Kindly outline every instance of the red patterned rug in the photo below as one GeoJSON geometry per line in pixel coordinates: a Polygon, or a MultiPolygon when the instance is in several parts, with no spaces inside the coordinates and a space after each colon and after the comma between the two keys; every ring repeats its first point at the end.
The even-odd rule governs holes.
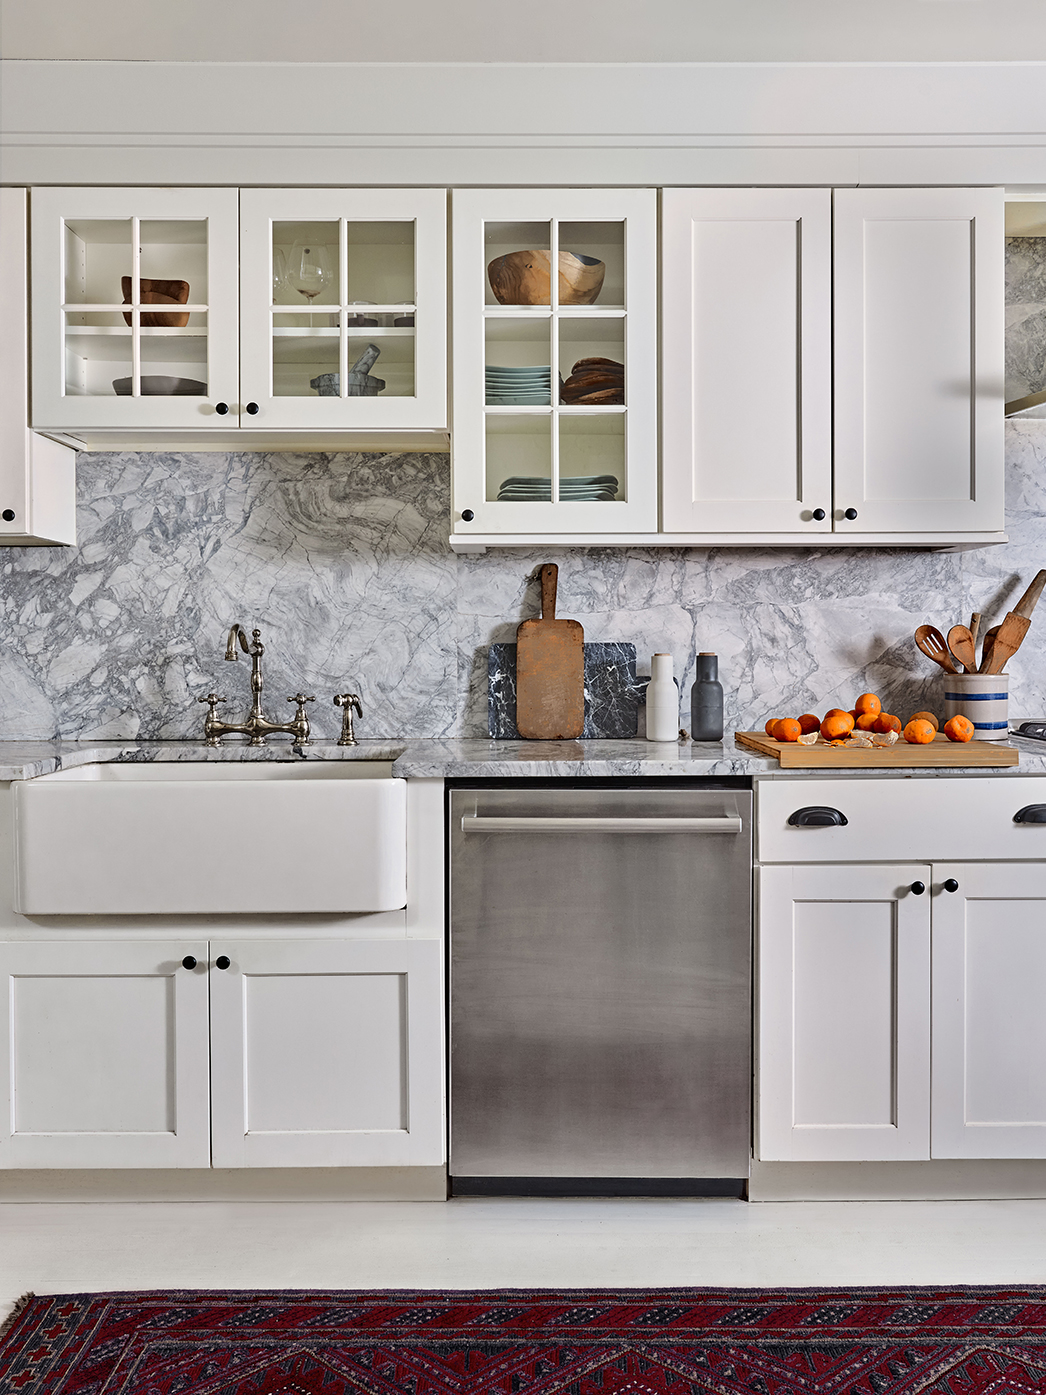
{"type": "Polygon", "coordinates": [[[402,1291],[183,1291],[66,1295],[25,1299],[0,1342],[0,1391],[5,1395],[390,1395],[783,1395],[1026,1395],[1046,1391],[1046,1287],[889,1289],[746,1289],[402,1291]]]}

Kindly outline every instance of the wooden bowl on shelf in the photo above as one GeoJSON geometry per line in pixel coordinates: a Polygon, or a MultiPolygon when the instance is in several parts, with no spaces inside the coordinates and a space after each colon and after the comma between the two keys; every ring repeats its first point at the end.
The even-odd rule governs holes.
{"type": "MultiPolygon", "coordinates": [[[[550,297],[552,253],[547,249],[531,249],[506,254],[491,261],[487,269],[491,289],[499,303],[507,305],[549,305],[550,297]]],[[[595,302],[602,288],[606,269],[602,261],[582,254],[560,251],[558,255],[558,292],[560,305],[589,305],[595,302]]]]}
{"type": "MultiPolygon", "coordinates": [[[[181,280],[163,280],[140,278],[140,299],[142,304],[173,306],[188,303],[190,286],[188,282],[181,280]]],[[[184,327],[188,324],[189,312],[147,312],[143,310],[140,319],[141,327],[184,327]]],[[[125,275],[120,279],[124,305],[130,303],[132,278],[125,275]]],[[[132,322],[132,316],[125,311],[123,317],[129,326],[132,322]]]]}

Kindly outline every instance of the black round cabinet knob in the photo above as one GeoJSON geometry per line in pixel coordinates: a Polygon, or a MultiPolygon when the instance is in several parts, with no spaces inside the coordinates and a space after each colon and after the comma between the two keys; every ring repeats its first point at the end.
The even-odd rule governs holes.
{"type": "Polygon", "coordinates": [[[826,511],[822,508],[818,508],[813,511],[812,516],[813,520],[820,522],[824,520],[826,516],[826,511]]]}
{"type": "Polygon", "coordinates": [[[219,402],[215,404],[215,413],[223,417],[229,413],[229,405],[224,402],[219,402]]]}
{"type": "Polygon", "coordinates": [[[226,970],[231,966],[231,961],[229,957],[225,955],[219,955],[215,961],[216,967],[220,970],[226,970]]]}
{"type": "Polygon", "coordinates": [[[471,509],[466,509],[462,511],[461,516],[462,520],[466,522],[472,522],[475,516],[474,513],[471,509]]]}
{"type": "Polygon", "coordinates": [[[948,878],[943,883],[944,890],[951,893],[957,892],[959,888],[959,882],[954,878],[948,878]]]}
{"type": "Polygon", "coordinates": [[[3,510],[2,517],[5,522],[13,522],[16,517],[15,511],[9,508],[3,510]]]}
{"type": "Polygon", "coordinates": [[[259,406],[256,402],[247,402],[245,411],[250,415],[257,415],[260,409],[259,406]]]}
{"type": "Polygon", "coordinates": [[[921,881],[916,880],[910,886],[911,893],[915,895],[922,895],[926,889],[925,884],[921,881]]]}
{"type": "Polygon", "coordinates": [[[844,512],[844,518],[851,521],[856,520],[858,516],[857,510],[851,507],[846,509],[844,512]]]}
{"type": "Polygon", "coordinates": [[[188,970],[196,969],[198,961],[195,956],[191,955],[186,955],[182,961],[182,966],[188,970]]]}

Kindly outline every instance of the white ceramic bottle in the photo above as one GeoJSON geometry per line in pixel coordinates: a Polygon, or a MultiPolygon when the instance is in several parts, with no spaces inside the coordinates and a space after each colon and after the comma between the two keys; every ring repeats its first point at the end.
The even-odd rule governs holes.
{"type": "Polygon", "coordinates": [[[646,695],[646,736],[648,740],[660,742],[677,742],[679,727],[679,693],[673,678],[673,660],[670,654],[654,654],[651,659],[651,676],[646,695]]]}

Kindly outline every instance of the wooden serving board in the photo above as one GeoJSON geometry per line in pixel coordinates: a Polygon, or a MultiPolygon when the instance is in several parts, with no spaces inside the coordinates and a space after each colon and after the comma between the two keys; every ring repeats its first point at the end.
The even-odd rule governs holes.
{"type": "Polygon", "coordinates": [[[551,740],[580,738],[584,728],[584,689],[583,626],[576,620],[556,620],[556,604],[558,568],[555,564],[544,564],[541,571],[542,619],[522,621],[517,630],[516,665],[516,726],[521,738],[551,740]]]}
{"type": "Polygon", "coordinates": [[[911,744],[901,739],[891,747],[837,747],[822,742],[812,745],[780,742],[760,732],[739,732],[735,733],[735,743],[779,760],[781,768],[813,768],[1010,767],[1019,765],[1018,749],[1004,741],[955,743],[939,732],[933,743],[921,745],[911,744]]]}

